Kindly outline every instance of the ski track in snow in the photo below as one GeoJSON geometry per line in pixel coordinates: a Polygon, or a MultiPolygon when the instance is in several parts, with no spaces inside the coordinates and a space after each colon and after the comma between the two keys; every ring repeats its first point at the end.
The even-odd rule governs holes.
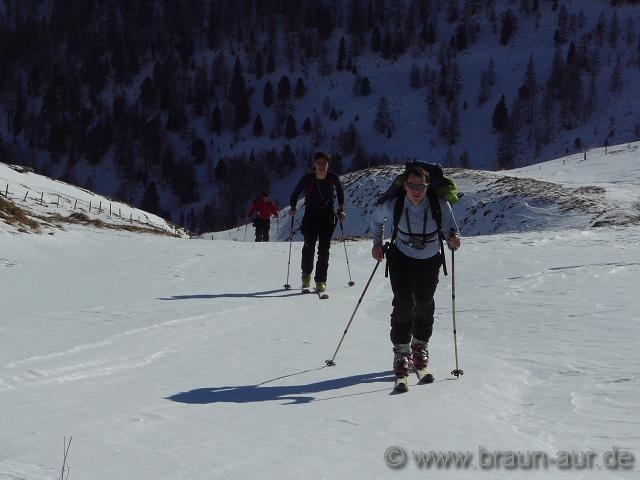
{"type": "Polygon", "coordinates": [[[146,366],[166,356],[180,351],[180,342],[176,340],[162,350],[144,351],[149,349],[140,346],[147,344],[150,348],[153,344],[147,341],[155,331],[159,337],[166,338],[168,328],[203,321],[213,320],[217,317],[222,317],[231,312],[238,313],[242,308],[235,308],[208,315],[200,315],[173,319],[126,331],[97,342],[79,345],[67,350],[33,356],[6,364],[4,378],[0,378],[0,391],[23,387],[28,387],[55,382],[62,383],[115,374],[125,371],[146,366]],[[12,373],[15,369],[19,373],[12,373]]]}

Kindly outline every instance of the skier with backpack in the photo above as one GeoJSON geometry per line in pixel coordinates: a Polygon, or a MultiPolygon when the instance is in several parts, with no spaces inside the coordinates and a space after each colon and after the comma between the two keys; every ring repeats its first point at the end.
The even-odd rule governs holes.
{"type": "Polygon", "coordinates": [[[409,163],[404,174],[398,177],[376,204],[371,217],[371,227],[373,239],[372,257],[381,262],[386,256],[388,273],[393,293],[390,336],[394,351],[393,369],[396,376],[397,391],[407,391],[406,379],[412,366],[417,372],[421,383],[433,382],[433,377],[427,373],[428,359],[428,342],[432,334],[435,307],[434,296],[437,287],[440,267],[444,265],[444,240],[453,252],[460,247],[459,231],[448,200],[457,201],[456,185],[442,174],[441,166],[419,162],[409,163]],[[393,219],[393,229],[390,242],[383,246],[384,228],[386,219],[393,219]]]}
{"type": "Polygon", "coordinates": [[[250,208],[248,215],[249,219],[253,218],[253,225],[255,228],[255,232],[256,242],[269,242],[270,221],[271,217],[277,218],[278,213],[278,209],[276,205],[269,197],[268,193],[264,192],[261,196],[256,198],[250,208]]]}
{"type": "Polygon", "coordinates": [[[319,151],[314,154],[314,167],[313,171],[303,176],[298,183],[291,195],[290,200],[291,209],[288,214],[295,216],[298,196],[304,192],[305,200],[305,211],[301,224],[300,230],[304,237],[301,264],[301,273],[302,289],[308,292],[313,271],[316,242],[318,243],[317,258],[314,278],[315,282],[315,291],[323,298],[328,298],[325,292],[326,286],[331,237],[338,221],[343,222],[345,218],[344,207],[344,192],[342,184],[337,174],[329,170],[330,154],[323,151],[319,151]],[[334,212],[334,196],[337,196],[338,210],[334,212]]]}

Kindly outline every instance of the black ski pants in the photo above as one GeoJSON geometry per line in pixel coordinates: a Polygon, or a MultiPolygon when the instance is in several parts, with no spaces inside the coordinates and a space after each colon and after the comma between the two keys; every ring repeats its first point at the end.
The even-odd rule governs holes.
{"type": "Polygon", "coordinates": [[[255,218],[254,222],[256,242],[268,242],[269,240],[270,223],[270,219],[265,219],[255,218]]]}
{"type": "Polygon", "coordinates": [[[428,259],[417,259],[409,257],[400,252],[396,247],[392,246],[387,253],[387,260],[393,295],[390,338],[393,344],[406,344],[411,342],[412,335],[416,340],[428,341],[432,335],[435,309],[434,295],[437,287],[440,267],[442,263],[442,258],[440,253],[428,259]]]}
{"type": "Polygon", "coordinates": [[[334,229],[337,223],[335,213],[331,210],[322,210],[320,211],[311,211],[305,212],[301,226],[301,232],[304,237],[304,242],[302,251],[301,268],[303,274],[310,275],[313,271],[313,266],[316,243],[318,243],[317,258],[314,279],[317,282],[326,282],[328,269],[330,244],[334,229]]]}

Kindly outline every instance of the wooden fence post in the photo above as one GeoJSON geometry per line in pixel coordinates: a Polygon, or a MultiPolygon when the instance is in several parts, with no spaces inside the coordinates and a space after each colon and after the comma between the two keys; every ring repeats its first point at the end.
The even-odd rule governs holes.
{"type": "Polygon", "coordinates": [[[26,193],[23,201],[24,201],[26,202],[28,195],[29,192],[28,189],[26,193]]]}
{"type": "Polygon", "coordinates": [[[43,205],[43,198],[44,192],[41,192],[40,206],[41,205],[43,205]]]}
{"type": "Polygon", "coordinates": [[[75,211],[77,204],[78,200],[76,199],[74,204],[74,208],[73,208],[75,211]]]}
{"type": "Polygon", "coordinates": [[[91,200],[89,203],[89,212],[91,212],[92,202],[91,200]]]}

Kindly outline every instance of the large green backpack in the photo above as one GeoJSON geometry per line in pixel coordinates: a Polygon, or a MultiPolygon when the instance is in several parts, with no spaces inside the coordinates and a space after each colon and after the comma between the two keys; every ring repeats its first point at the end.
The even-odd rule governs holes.
{"type": "Polygon", "coordinates": [[[444,260],[444,245],[443,243],[444,235],[442,231],[442,213],[438,199],[440,197],[446,200],[452,205],[458,201],[460,195],[454,181],[445,175],[442,168],[439,164],[435,164],[418,161],[412,161],[405,164],[405,171],[396,177],[392,183],[383,194],[377,199],[376,204],[381,204],[392,198],[396,198],[393,215],[393,228],[390,243],[392,245],[397,237],[398,231],[398,226],[402,213],[402,209],[404,202],[404,191],[403,187],[406,180],[406,172],[411,169],[419,167],[427,171],[429,175],[429,186],[427,193],[433,218],[436,222],[443,261],[443,273],[447,275],[446,264],[444,260]]]}
{"type": "Polygon", "coordinates": [[[459,197],[457,186],[452,179],[444,175],[443,169],[441,165],[414,160],[410,162],[406,163],[404,172],[398,175],[384,193],[377,199],[376,204],[380,204],[391,198],[394,198],[403,193],[403,186],[406,179],[406,172],[411,169],[419,167],[427,171],[430,179],[428,193],[434,193],[438,196],[446,200],[452,205],[458,201],[459,197]]]}

